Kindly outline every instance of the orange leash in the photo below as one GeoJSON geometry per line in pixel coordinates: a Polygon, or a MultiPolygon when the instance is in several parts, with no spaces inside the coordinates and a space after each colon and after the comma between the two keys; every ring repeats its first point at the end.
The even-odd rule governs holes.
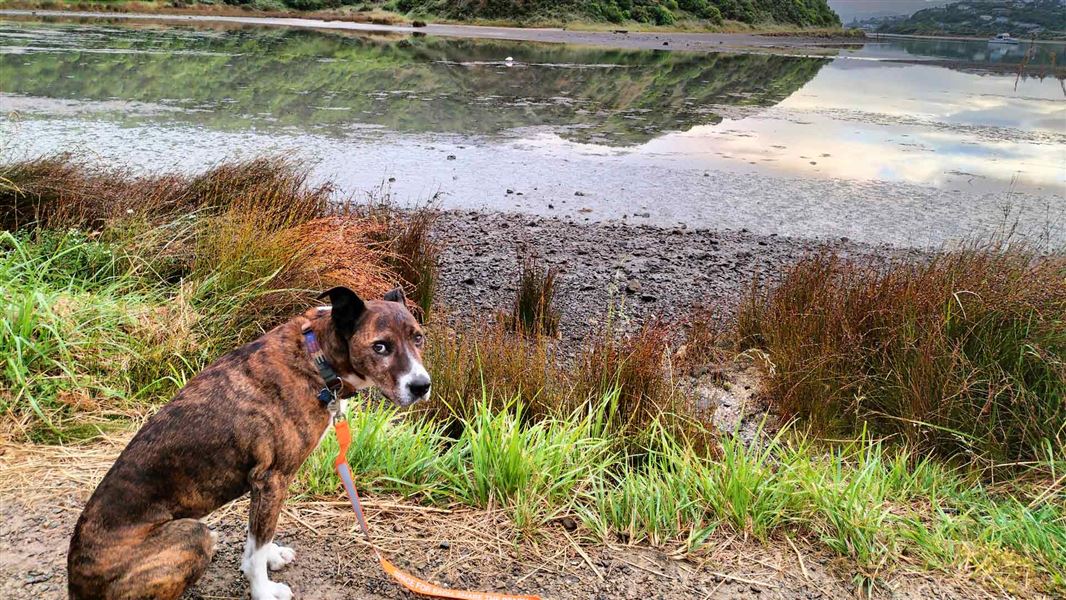
{"type": "Polygon", "coordinates": [[[351,442],[351,436],[348,424],[344,419],[338,419],[334,425],[339,447],[338,453],[334,466],[344,486],[365,537],[373,549],[384,572],[409,591],[423,596],[459,600],[540,600],[539,596],[523,595],[515,595],[456,590],[441,587],[415,577],[401,570],[385,558],[372,541],[351,471],[346,458],[351,442]]]}

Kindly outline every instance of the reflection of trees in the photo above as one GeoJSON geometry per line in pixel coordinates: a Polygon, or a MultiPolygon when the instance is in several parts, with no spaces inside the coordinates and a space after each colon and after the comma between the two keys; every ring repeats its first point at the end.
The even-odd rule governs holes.
{"type": "MultiPolygon", "coordinates": [[[[719,120],[707,107],[717,104],[768,106],[777,103],[809,81],[827,61],[764,55],[726,55],[589,49],[566,46],[423,38],[381,39],[297,30],[241,29],[202,33],[180,28],[107,28],[66,25],[50,25],[40,39],[5,41],[9,45],[53,46],[57,51],[2,56],[4,91],[52,98],[160,102],[203,111],[181,111],[178,117],[218,128],[274,125],[308,127],[361,123],[381,125],[395,130],[495,134],[510,128],[542,125],[565,126],[564,138],[616,145],[638,144],[663,133],[719,120]],[[509,68],[499,61],[513,55],[517,65],[509,68]]],[[[10,24],[0,29],[1,36],[18,28],[10,24]]]]}

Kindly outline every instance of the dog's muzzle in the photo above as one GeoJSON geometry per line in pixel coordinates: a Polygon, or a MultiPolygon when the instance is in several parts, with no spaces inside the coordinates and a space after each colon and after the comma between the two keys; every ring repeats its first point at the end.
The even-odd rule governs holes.
{"type": "Polygon", "coordinates": [[[409,406],[417,402],[428,398],[431,390],[431,379],[428,373],[422,365],[416,363],[415,367],[400,379],[397,392],[397,404],[403,407],[409,406]]]}

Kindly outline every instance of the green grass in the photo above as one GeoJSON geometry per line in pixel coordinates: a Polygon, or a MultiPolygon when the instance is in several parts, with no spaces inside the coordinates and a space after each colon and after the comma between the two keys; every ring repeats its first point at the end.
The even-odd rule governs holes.
{"type": "MultiPolygon", "coordinates": [[[[757,445],[746,442],[738,435],[724,437],[720,457],[710,458],[653,423],[642,435],[644,451],[632,454],[603,426],[611,400],[605,397],[594,411],[533,422],[522,418],[522,406],[503,400],[509,410],[496,410],[481,402],[458,438],[448,438],[439,424],[424,416],[403,418],[392,408],[375,404],[351,412],[354,441],[349,458],[362,489],[395,493],[424,502],[503,508],[523,534],[535,536],[547,522],[569,514],[579,518],[593,536],[605,541],[640,542],[697,552],[719,531],[770,541],[787,536],[811,539],[848,561],[856,586],[872,587],[906,564],[944,572],[971,572],[976,578],[1010,586],[1035,575],[1044,590],[1062,590],[1066,584],[1066,495],[1060,487],[1021,486],[1008,490],[986,488],[972,473],[951,470],[935,461],[867,437],[828,446],[789,428],[757,445]]],[[[343,492],[331,470],[336,446],[331,434],[304,467],[293,491],[307,495],[334,497],[343,492]]],[[[1062,464],[1047,463],[1046,469],[1062,469],[1062,464]]]]}
{"type": "Polygon", "coordinates": [[[34,430],[42,436],[77,437],[129,411],[143,410],[145,399],[173,391],[183,378],[174,373],[201,369],[209,354],[200,344],[194,311],[178,298],[166,305],[163,289],[138,273],[138,263],[113,245],[92,240],[77,232],[41,235],[36,241],[25,235],[0,232],[0,294],[4,298],[0,328],[0,353],[3,357],[4,392],[0,394],[0,410],[5,414],[18,413],[25,407],[45,426],[34,430]],[[54,419],[62,408],[86,410],[93,413],[91,421],[74,419],[70,424],[75,430],[64,433],[54,419]]]}

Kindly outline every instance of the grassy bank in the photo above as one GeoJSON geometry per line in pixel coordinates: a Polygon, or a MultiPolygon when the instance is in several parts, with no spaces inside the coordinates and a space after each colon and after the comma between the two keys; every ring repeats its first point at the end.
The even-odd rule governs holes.
{"type": "MultiPolygon", "coordinates": [[[[653,319],[636,329],[622,329],[616,311],[577,348],[559,348],[554,292],[558,275],[529,260],[515,284],[520,294],[491,321],[473,322],[456,317],[435,294],[438,266],[431,210],[399,211],[386,201],[340,202],[329,185],[313,185],[300,166],[272,159],[219,165],[199,175],[137,176],[60,157],[0,165],[0,354],[3,358],[0,398],[5,435],[44,442],[76,443],[108,430],[133,427],[211,360],[311,303],[316,289],[343,283],[370,297],[402,282],[428,321],[434,399],[406,414],[367,398],[350,415],[355,442],[349,458],[367,491],[399,494],[426,503],[503,508],[522,535],[535,539],[550,522],[574,518],[595,539],[646,543],[696,557],[716,535],[737,535],[771,543],[803,538],[840,556],[839,571],[867,590],[902,572],[931,572],[970,577],[998,591],[1066,590],[1066,502],[1062,402],[1064,274],[1061,257],[1005,246],[982,246],[942,255],[922,265],[898,264],[876,270],[824,256],[798,263],[774,288],[755,286],[735,326],[719,327],[703,313],[679,324],[653,319]],[[768,400],[776,407],[755,439],[713,429],[710,407],[695,404],[692,375],[729,367],[737,359],[762,364],[768,400]]],[[[340,491],[331,469],[335,441],[329,436],[304,467],[292,491],[298,497],[337,497],[340,491]]]]}

